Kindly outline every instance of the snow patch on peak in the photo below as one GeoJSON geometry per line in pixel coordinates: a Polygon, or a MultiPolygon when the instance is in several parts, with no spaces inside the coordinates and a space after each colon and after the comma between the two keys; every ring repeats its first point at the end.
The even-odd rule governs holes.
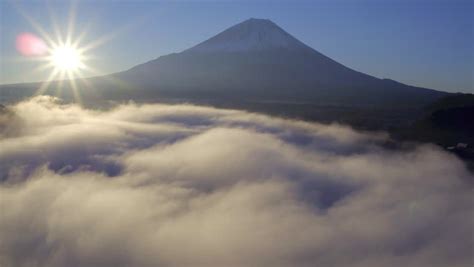
{"type": "Polygon", "coordinates": [[[266,19],[260,19],[252,18],[233,26],[213,37],[185,51],[194,52],[236,52],[258,50],[273,49],[277,48],[295,50],[306,46],[305,45],[286,32],[270,20],[266,19]]]}

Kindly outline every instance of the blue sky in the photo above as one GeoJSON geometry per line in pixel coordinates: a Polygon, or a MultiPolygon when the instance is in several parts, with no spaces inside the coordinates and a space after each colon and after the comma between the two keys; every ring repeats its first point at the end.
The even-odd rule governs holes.
{"type": "MultiPolygon", "coordinates": [[[[112,36],[107,42],[87,53],[91,58],[87,63],[104,74],[125,70],[139,64],[173,52],[179,52],[200,42],[235,24],[251,17],[270,19],[294,36],[320,52],[353,69],[381,78],[389,78],[408,84],[448,91],[474,92],[474,1],[444,0],[395,0],[377,1],[373,0],[297,1],[118,1],[78,1],[76,9],[75,36],[87,28],[84,43],[94,42],[104,36],[112,36]]],[[[54,37],[53,18],[65,33],[71,3],[66,1],[31,1],[13,2],[0,0],[0,33],[1,83],[36,81],[47,79],[47,73],[33,71],[40,63],[20,57],[15,48],[15,37],[22,32],[38,33],[21,13],[27,14],[54,37]]]]}

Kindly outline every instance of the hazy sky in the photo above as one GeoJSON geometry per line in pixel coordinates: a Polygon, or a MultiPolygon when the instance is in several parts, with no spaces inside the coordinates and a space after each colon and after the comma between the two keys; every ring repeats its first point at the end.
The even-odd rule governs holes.
{"type": "MultiPolygon", "coordinates": [[[[353,69],[381,78],[391,78],[408,84],[449,91],[474,92],[474,18],[474,1],[460,1],[456,0],[436,1],[405,0],[392,1],[181,1],[81,1],[77,3],[74,39],[83,31],[88,30],[83,42],[87,44],[108,36],[107,42],[87,53],[91,58],[88,63],[102,74],[125,70],[168,53],[179,52],[200,42],[235,24],[251,17],[270,19],[294,36],[324,54],[353,69]]],[[[47,79],[47,71],[33,71],[39,63],[30,59],[22,58],[15,50],[15,38],[22,32],[39,33],[21,13],[33,18],[50,36],[55,36],[53,20],[66,32],[70,3],[65,1],[28,1],[16,2],[0,0],[1,20],[0,27],[1,83],[23,82],[47,79]]]]}

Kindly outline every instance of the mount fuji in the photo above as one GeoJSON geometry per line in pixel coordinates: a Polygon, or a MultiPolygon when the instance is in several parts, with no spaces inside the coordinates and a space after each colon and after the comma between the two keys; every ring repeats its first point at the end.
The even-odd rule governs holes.
{"type": "Polygon", "coordinates": [[[351,69],[337,62],[306,45],[269,20],[252,18],[236,25],[199,44],[180,53],[167,55],[137,66],[127,71],[115,74],[114,77],[134,86],[141,93],[145,92],[146,97],[183,97],[232,99],[232,101],[280,101],[307,102],[323,104],[337,104],[361,106],[419,106],[433,101],[446,93],[407,85],[388,79],[379,79],[351,69]]]}

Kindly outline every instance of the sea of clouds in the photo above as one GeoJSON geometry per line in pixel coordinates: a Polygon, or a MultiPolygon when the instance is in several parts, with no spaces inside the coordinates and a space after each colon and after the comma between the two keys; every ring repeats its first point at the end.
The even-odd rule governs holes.
{"type": "Polygon", "coordinates": [[[79,105],[61,104],[57,99],[41,96],[11,106],[12,113],[0,117],[0,265],[5,267],[44,266],[52,267],[163,266],[413,266],[421,267],[473,266],[473,176],[456,157],[429,144],[407,149],[386,148],[388,138],[385,134],[362,133],[340,125],[326,125],[281,119],[239,111],[189,105],[129,104],[103,111],[82,109],[79,105]]]}

